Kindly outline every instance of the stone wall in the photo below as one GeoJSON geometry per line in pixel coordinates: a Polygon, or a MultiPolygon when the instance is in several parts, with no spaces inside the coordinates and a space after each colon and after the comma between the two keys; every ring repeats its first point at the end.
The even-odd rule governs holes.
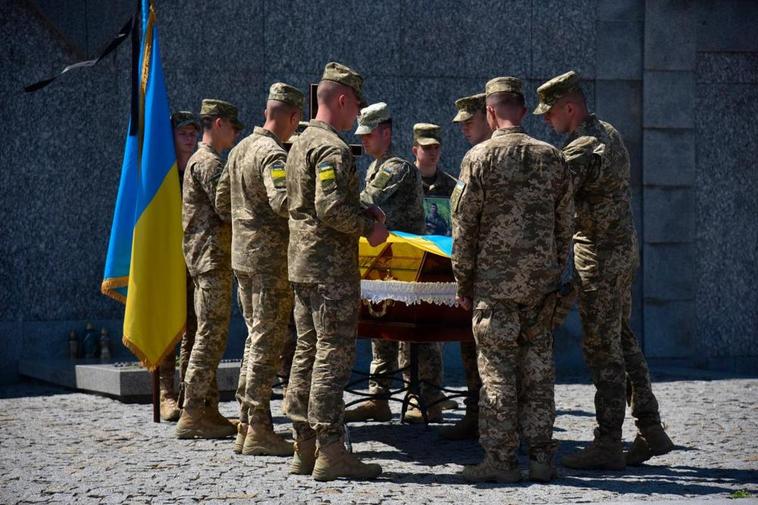
{"type": "MultiPolygon", "coordinates": [[[[332,59],[354,66],[365,75],[367,99],[387,102],[396,115],[396,150],[409,158],[413,122],[433,122],[445,126],[442,165],[454,174],[468,146],[451,121],[456,97],[478,92],[489,77],[506,74],[524,78],[529,105],[535,104],[535,88],[546,79],[572,68],[581,73],[591,107],[620,130],[631,153],[635,219],[643,241],[643,266],[635,287],[634,327],[651,357],[692,359],[694,348],[703,363],[732,367],[756,361],[756,295],[750,284],[756,273],[755,177],[756,137],[752,120],[756,106],[757,4],[735,1],[546,0],[416,1],[367,2],[335,0],[189,2],[156,0],[165,73],[172,108],[197,110],[202,97],[217,97],[236,103],[246,125],[260,124],[267,86],[278,79],[305,88],[317,80],[324,63],[332,59]]],[[[122,307],[99,293],[129,111],[129,48],[125,45],[96,67],[72,72],[42,91],[27,96],[20,88],[84,57],[91,57],[127,19],[134,1],[60,3],[52,0],[11,0],[5,3],[0,29],[3,42],[0,109],[11,133],[4,146],[0,179],[3,238],[0,247],[0,382],[16,380],[16,364],[20,358],[63,357],[67,331],[91,319],[120,339],[122,307]]],[[[561,369],[581,366],[579,319],[573,314],[555,342],[561,369]]],[[[561,144],[541,120],[530,116],[524,126],[535,137],[561,144]]],[[[239,355],[244,329],[236,316],[227,356],[239,355]]],[[[126,350],[117,348],[117,356],[128,357],[126,350]]]]}

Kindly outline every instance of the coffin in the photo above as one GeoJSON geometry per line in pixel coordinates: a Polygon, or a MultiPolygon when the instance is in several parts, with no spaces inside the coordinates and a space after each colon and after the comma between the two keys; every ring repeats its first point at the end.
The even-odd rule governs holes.
{"type": "Polygon", "coordinates": [[[473,339],[471,329],[471,313],[458,306],[455,301],[456,288],[450,257],[451,237],[435,236],[422,236],[393,232],[387,243],[372,248],[365,239],[360,239],[360,256],[362,301],[360,311],[358,333],[361,337],[414,342],[468,341],[473,339]]]}

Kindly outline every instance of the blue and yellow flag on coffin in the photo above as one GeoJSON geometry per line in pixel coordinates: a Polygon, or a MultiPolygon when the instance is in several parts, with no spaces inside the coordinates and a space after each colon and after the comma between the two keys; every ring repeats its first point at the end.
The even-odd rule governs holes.
{"type": "Polygon", "coordinates": [[[181,218],[182,206],[167,94],[161,65],[158,33],[152,1],[143,0],[139,55],[134,103],[126,145],[101,291],[111,297],[125,303],[123,342],[149,370],[155,369],[183,334],[186,320],[186,282],[182,243],[183,236],[181,218]]]}
{"type": "Polygon", "coordinates": [[[418,235],[397,231],[391,231],[387,241],[375,247],[370,245],[364,236],[360,238],[359,247],[359,266],[362,279],[367,271],[373,267],[377,258],[383,255],[388,248],[392,248],[392,267],[393,278],[398,280],[411,282],[415,280],[424,254],[429,253],[448,258],[452,255],[452,237],[439,235],[418,235]]]}

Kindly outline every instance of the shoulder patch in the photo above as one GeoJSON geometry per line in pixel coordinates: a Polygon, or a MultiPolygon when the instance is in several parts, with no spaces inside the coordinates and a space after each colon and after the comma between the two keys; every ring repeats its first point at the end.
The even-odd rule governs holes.
{"type": "Polygon", "coordinates": [[[451,201],[451,205],[452,211],[457,211],[460,200],[462,194],[465,189],[466,185],[462,180],[457,180],[455,187],[450,197],[451,201]]]}
{"type": "Polygon", "coordinates": [[[336,190],[337,186],[336,173],[337,165],[336,161],[329,160],[318,163],[317,167],[318,177],[318,182],[320,185],[323,192],[327,193],[336,190]]]}
{"type": "Polygon", "coordinates": [[[323,181],[334,180],[336,176],[335,173],[335,164],[330,161],[326,161],[318,164],[319,180],[323,182],[323,181]]]}
{"type": "Polygon", "coordinates": [[[383,189],[387,184],[393,176],[393,172],[391,168],[387,167],[382,167],[382,168],[371,183],[372,186],[379,189],[383,189]]]}
{"type": "Polygon", "coordinates": [[[286,189],[286,170],[285,163],[281,160],[275,160],[271,165],[271,177],[273,184],[276,189],[286,189]]]}

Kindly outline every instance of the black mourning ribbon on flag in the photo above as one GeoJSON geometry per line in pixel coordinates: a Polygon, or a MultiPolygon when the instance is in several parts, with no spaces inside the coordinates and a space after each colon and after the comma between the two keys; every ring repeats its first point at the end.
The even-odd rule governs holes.
{"type": "Polygon", "coordinates": [[[62,75],[67,72],[79,68],[93,66],[99,62],[105,57],[116,49],[125,39],[129,37],[136,22],[139,13],[128,20],[118,33],[99,55],[97,58],[78,62],[67,66],[58,74],[50,78],[42,80],[33,84],[24,87],[25,92],[33,92],[45,87],[62,75]]]}

